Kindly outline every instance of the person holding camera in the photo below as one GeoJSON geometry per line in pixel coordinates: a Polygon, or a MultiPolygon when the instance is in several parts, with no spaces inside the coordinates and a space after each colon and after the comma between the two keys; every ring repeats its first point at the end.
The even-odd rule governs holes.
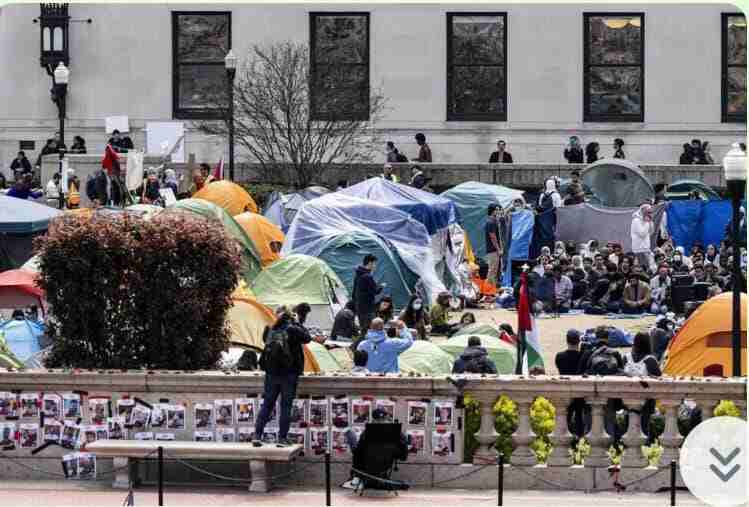
{"type": "Polygon", "coordinates": [[[582,148],[580,145],[580,139],[576,136],[570,136],[568,144],[564,151],[564,157],[570,164],[577,163],[583,163],[584,159],[584,153],[582,148]]]}
{"type": "Polygon", "coordinates": [[[357,350],[367,352],[366,370],[375,373],[399,373],[398,356],[413,346],[413,339],[410,331],[403,321],[397,320],[389,323],[386,331],[384,320],[375,317],[365,339],[357,345],[357,350]]]}
{"type": "Polygon", "coordinates": [[[376,299],[377,295],[382,291],[386,284],[378,284],[374,279],[373,274],[376,268],[377,257],[371,254],[366,254],[361,265],[357,267],[355,272],[352,292],[352,296],[362,336],[369,330],[371,322],[375,318],[377,310],[376,299]]]}

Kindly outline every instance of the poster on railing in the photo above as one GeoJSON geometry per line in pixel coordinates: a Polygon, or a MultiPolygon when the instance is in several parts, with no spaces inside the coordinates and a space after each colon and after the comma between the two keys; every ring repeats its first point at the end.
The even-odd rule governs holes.
{"type": "Polygon", "coordinates": [[[17,397],[15,394],[8,392],[0,392],[0,416],[11,417],[17,417],[18,411],[18,402],[17,397]]]}
{"type": "Polygon", "coordinates": [[[306,436],[307,432],[306,428],[291,428],[288,433],[287,438],[293,443],[301,445],[303,449],[306,448],[306,436]]]}
{"type": "Polygon", "coordinates": [[[316,455],[320,455],[330,451],[330,445],[329,430],[326,428],[310,428],[310,450],[316,455]]]}
{"type": "Polygon", "coordinates": [[[329,417],[328,414],[329,407],[327,398],[314,398],[309,401],[310,411],[310,416],[309,420],[310,426],[319,427],[328,426],[329,417]]]}
{"type": "Polygon", "coordinates": [[[216,431],[216,442],[223,442],[227,443],[231,442],[235,442],[235,432],[234,428],[228,427],[219,427],[216,431]]]}
{"type": "Polygon", "coordinates": [[[434,403],[433,422],[433,426],[453,426],[454,415],[455,407],[453,401],[438,401],[434,403]]]}
{"type": "Polygon", "coordinates": [[[89,422],[94,425],[105,424],[107,416],[107,411],[110,400],[106,398],[93,397],[88,399],[88,408],[89,422]]]}
{"type": "Polygon", "coordinates": [[[182,405],[170,405],[167,409],[167,429],[176,430],[185,430],[185,407],[182,405]]]}
{"type": "Polygon", "coordinates": [[[241,398],[236,400],[237,422],[239,424],[254,424],[256,415],[256,405],[255,407],[256,400],[253,398],[241,398]]]}
{"type": "Polygon", "coordinates": [[[251,442],[254,438],[254,427],[248,426],[240,426],[237,430],[237,442],[243,443],[247,443],[251,442]]]}
{"type": "Polygon", "coordinates": [[[107,427],[109,435],[109,439],[116,440],[127,439],[127,430],[125,427],[125,421],[124,417],[116,416],[118,417],[111,417],[107,419],[107,427]]]}
{"type": "Polygon", "coordinates": [[[395,416],[395,402],[390,399],[375,399],[375,411],[379,411],[383,414],[381,422],[390,423],[394,422],[395,416]]]}
{"type": "Polygon", "coordinates": [[[293,427],[300,427],[307,426],[309,422],[308,420],[307,413],[308,399],[294,399],[293,402],[290,417],[290,422],[293,427]]]}
{"type": "Polygon", "coordinates": [[[278,442],[278,433],[279,431],[277,427],[273,427],[265,426],[261,439],[261,441],[265,443],[274,444],[278,442]]]}
{"type": "Polygon", "coordinates": [[[81,425],[79,431],[80,445],[84,446],[97,440],[96,429],[96,425],[81,425]]]}
{"type": "Polygon", "coordinates": [[[199,442],[211,442],[214,440],[213,436],[213,432],[209,431],[194,431],[194,441],[199,442]]]}
{"type": "Polygon", "coordinates": [[[39,396],[35,393],[25,393],[20,395],[21,407],[21,417],[30,418],[35,418],[39,416],[39,396]]]}
{"type": "Polygon", "coordinates": [[[129,426],[135,430],[145,429],[148,425],[151,413],[151,409],[142,404],[138,403],[133,407],[131,412],[129,422],[129,426]]]}
{"type": "Polygon", "coordinates": [[[104,440],[108,439],[108,430],[106,424],[101,424],[103,425],[96,425],[95,428],[96,439],[99,440],[104,440]]]}
{"type": "Polygon", "coordinates": [[[345,427],[343,428],[333,428],[331,432],[331,436],[332,452],[339,455],[347,454],[349,451],[349,447],[347,443],[346,434],[349,430],[349,428],[345,427]]]}
{"type": "Polygon", "coordinates": [[[38,446],[39,442],[39,425],[36,423],[23,423],[19,425],[20,433],[20,448],[32,449],[38,446]]]}
{"type": "Polygon", "coordinates": [[[208,403],[196,403],[194,409],[194,426],[196,430],[205,431],[213,429],[213,405],[208,403]]]}
{"type": "Polygon", "coordinates": [[[140,441],[150,441],[154,440],[154,433],[152,432],[138,432],[134,434],[134,439],[140,441]]]}
{"type": "Polygon", "coordinates": [[[371,412],[372,408],[371,400],[362,398],[352,399],[352,414],[353,412],[352,423],[355,425],[365,425],[371,421],[371,412]]]}
{"type": "Polygon", "coordinates": [[[92,480],[96,478],[96,456],[92,453],[82,452],[78,454],[78,478],[82,480],[92,480]]]}
{"type": "Polygon", "coordinates": [[[154,404],[152,409],[151,414],[150,424],[151,428],[162,428],[166,424],[168,405],[162,403],[154,404]]]}
{"type": "Polygon", "coordinates": [[[77,419],[81,417],[81,412],[80,395],[76,393],[64,393],[63,396],[63,404],[64,418],[69,419],[77,419]]]}
{"type": "Polygon", "coordinates": [[[117,416],[123,418],[126,422],[130,420],[131,414],[135,405],[134,400],[127,398],[123,399],[119,399],[117,402],[117,416]]]}
{"type": "Polygon", "coordinates": [[[230,426],[234,424],[233,415],[234,407],[233,400],[227,399],[215,400],[214,405],[216,417],[216,426],[230,426]]]}
{"type": "Polygon", "coordinates": [[[43,429],[43,439],[45,443],[47,442],[60,443],[62,432],[63,425],[60,422],[52,419],[45,419],[43,429]]]}
{"type": "Polygon", "coordinates": [[[15,441],[16,427],[15,423],[10,423],[6,422],[4,423],[0,423],[0,444],[3,448],[10,447],[15,447],[15,441]]]}
{"type": "Polygon", "coordinates": [[[154,438],[154,440],[159,441],[174,441],[175,439],[175,434],[173,433],[155,433],[154,438]]]}
{"type": "Polygon", "coordinates": [[[349,425],[349,408],[350,406],[348,397],[335,398],[331,400],[332,425],[337,428],[347,428],[349,425]]]}
{"type": "Polygon", "coordinates": [[[409,401],[407,406],[408,408],[408,425],[413,426],[425,426],[426,424],[428,409],[428,404],[423,401],[409,401]]]}
{"type": "Polygon", "coordinates": [[[61,441],[61,446],[70,449],[74,449],[79,441],[80,429],[78,425],[71,421],[65,421],[62,434],[61,441]]]}
{"type": "Polygon", "coordinates": [[[67,455],[62,456],[62,466],[65,477],[69,479],[76,479],[78,476],[78,458],[77,453],[65,454],[67,455]]]}
{"type": "Polygon", "coordinates": [[[61,411],[61,399],[59,395],[53,394],[45,394],[43,398],[43,410],[45,417],[54,418],[56,419],[59,418],[61,411]]]}
{"type": "Polygon", "coordinates": [[[449,431],[440,432],[435,430],[432,434],[432,453],[434,456],[445,457],[451,456],[454,452],[454,439],[453,432],[449,431]]]}
{"type": "Polygon", "coordinates": [[[425,447],[425,431],[418,429],[409,429],[406,433],[408,450],[409,454],[423,454],[425,447]]]}

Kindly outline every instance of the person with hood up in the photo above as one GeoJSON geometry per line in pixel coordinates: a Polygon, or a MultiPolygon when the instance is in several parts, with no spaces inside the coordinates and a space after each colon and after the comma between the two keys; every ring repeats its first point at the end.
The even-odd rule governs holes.
{"type": "Polygon", "coordinates": [[[484,374],[497,374],[496,364],[488,357],[486,349],[481,346],[481,339],[476,336],[471,336],[468,340],[467,347],[455,361],[452,369],[452,373],[459,374],[465,373],[484,374]]]}
{"type": "Polygon", "coordinates": [[[170,188],[176,198],[178,194],[179,182],[178,177],[177,179],[176,172],[172,169],[166,169],[164,172],[165,177],[164,180],[164,188],[170,188]]]}
{"type": "Polygon", "coordinates": [[[410,331],[403,321],[395,321],[394,329],[398,337],[387,337],[385,330],[385,324],[382,319],[376,318],[371,322],[371,327],[364,340],[357,345],[357,350],[365,351],[368,356],[366,367],[368,371],[375,373],[399,373],[398,356],[413,346],[413,339],[410,331]]]}
{"type": "Polygon", "coordinates": [[[557,189],[555,178],[548,178],[544,184],[545,191],[539,196],[538,207],[541,212],[547,211],[551,209],[563,206],[563,201],[557,189]]]}
{"type": "Polygon", "coordinates": [[[631,225],[631,235],[632,251],[635,255],[640,265],[649,270],[653,270],[653,262],[651,250],[651,238],[655,231],[652,214],[652,209],[651,205],[646,203],[641,205],[638,210],[634,213],[631,225]]]}
{"type": "Polygon", "coordinates": [[[366,333],[369,328],[370,324],[375,317],[377,308],[375,301],[377,295],[381,292],[385,285],[378,285],[373,276],[377,261],[377,257],[371,254],[367,254],[362,261],[362,265],[357,267],[354,278],[352,295],[362,334],[366,333]]]}

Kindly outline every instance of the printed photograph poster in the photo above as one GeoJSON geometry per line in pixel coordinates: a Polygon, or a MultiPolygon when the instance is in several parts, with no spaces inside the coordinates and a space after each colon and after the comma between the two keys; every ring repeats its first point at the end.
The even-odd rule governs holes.
{"type": "Polygon", "coordinates": [[[331,436],[332,452],[336,454],[345,454],[349,452],[349,448],[346,439],[346,434],[349,428],[333,428],[331,432],[331,436]]]}
{"type": "Polygon", "coordinates": [[[88,410],[89,420],[91,424],[96,425],[105,424],[108,416],[108,405],[110,400],[107,398],[89,398],[88,403],[88,410]]]}
{"type": "Polygon", "coordinates": [[[129,424],[132,429],[137,430],[145,429],[148,425],[150,417],[151,411],[148,407],[139,403],[136,403],[131,412],[130,417],[129,424]]]}
{"type": "Polygon", "coordinates": [[[39,425],[36,423],[23,423],[19,425],[19,430],[20,436],[19,440],[21,448],[30,449],[36,448],[39,444],[39,425]]]}
{"type": "Polygon", "coordinates": [[[161,403],[153,404],[153,408],[151,412],[150,425],[151,428],[161,428],[165,426],[167,417],[167,411],[168,405],[161,403]]]}
{"type": "Polygon", "coordinates": [[[263,432],[261,440],[265,443],[278,443],[278,433],[279,431],[277,427],[270,427],[266,426],[263,432]]]}
{"type": "Polygon", "coordinates": [[[80,452],[82,453],[78,453],[78,478],[82,480],[91,480],[96,478],[96,456],[92,453],[80,452]]]}
{"type": "Polygon", "coordinates": [[[320,455],[330,451],[330,447],[329,430],[326,428],[310,428],[310,450],[316,455],[320,455]]]}
{"type": "Polygon", "coordinates": [[[331,400],[332,425],[337,428],[347,428],[350,423],[349,407],[350,407],[349,399],[345,397],[331,400]]]}
{"type": "Polygon", "coordinates": [[[233,414],[234,410],[234,404],[232,399],[224,399],[222,400],[215,400],[214,405],[216,417],[216,426],[232,426],[234,422],[233,414]]]}
{"type": "Polygon", "coordinates": [[[216,431],[216,442],[235,442],[235,432],[234,428],[226,427],[219,427],[216,431]]]}
{"type": "Polygon", "coordinates": [[[384,417],[381,421],[385,423],[390,423],[394,422],[395,417],[395,402],[390,399],[375,399],[375,411],[379,410],[384,412],[384,417]]]}
{"type": "Polygon", "coordinates": [[[434,403],[434,411],[433,416],[434,426],[453,426],[455,407],[453,401],[438,401],[434,403]]]}
{"type": "Polygon", "coordinates": [[[296,444],[300,445],[304,448],[306,448],[306,436],[307,430],[304,428],[291,428],[287,436],[288,440],[296,444]]]}
{"type": "Polygon", "coordinates": [[[149,441],[154,440],[154,433],[152,432],[138,432],[134,434],[134,438],[135,440],[144,441],[149,441]]]}
{"type": "Polygon", "coordinates": [[[445,457],[449,457],[453,452],[453,433],[449,431],[443,432],[438,432],[436,431],[432,433],[432,453],[434,456],[445,457]]]}
{"type": "Polygon", "coordinates": [[[44,442],[49,442],[60,443],[62,432],[63,425],[58,421],[49,419],[45,419],[43,429],[43,436],[44,442]]]}
{"type": "Polygon", "coordinates": [[[310,426],[317,427],[321,427],[328,426],[329,417],[328,413],[329,409],[328,398],[323,398],[321,399],[311,399],[309,403],[310,409],[310,426]]]}
{"type": "Polygon", "coordinates": [[[59,395],[53,394],[45,394],[43,398],[43,410],[45,417],[49,418],[53,418],[57,419],[60,418],[62,401],[59,395]]]}
{"type": "Polygon", "coordinates": [[[423,454],[425,447],[425,430],[419,429],[409,429],[406,433],[408,449],[409,454],[423,454]]]}
{"type": "Polygon", "coordinates": [[[428,410],[428,403],[421,401],[408,401],[408,425],[415,426],[424,426],[426,425],[428,410]]]}
{"type": "Polygon", "coordinates": [[[175,434],[173,433],[155,433],[155,438],[153,438],[157,441],[174,441],[175,439],[175,434]]]}
{"type": "Polygon", "coordinates": [[[15,423],[9,423],[0,423],[0,446],[5,447],[15,446],[15,441],[16,427],[15,423]]]}
{"type": "Polygon", "coordinates": [[[35,418],[39,416],[39,398],[38,394],[34,393],[24,393],[20,395],[21,411],[21,417],[26,418],[35,418]]]}
{"type": "Polygon", "coordinates": [[[167,429],[178,430],[185,430],[185,407],[182,405],[170,405],[167,410],[167,429]]]}
{"type": "Polygon", "coordinates": [[[371,417],[372,405],[371,400],[358,398],[352,400],[353,425],[364,425],[371,422],[371,417]]]}
{"type": "Polygon", "coordinates": [[[213,432],[209,431],[194,431],[194,441],[199,442],[210,442],[214,440],[213,436],[213,432]]]}
{"type": "Polygon", "coordinates": [[[194,412],[194,427],[200,431],[211,430],[213,427],[213,405],[208,403],[199,403],[195,405],[194,412]]]}
{"type": "Polygon", "coordinates": [[[80,395],[76,393],[67,393],[63,395],[63,406],[64,418],[68,419],[76,419],[81,417],[81,406],[80,395]]]}
{"type": "Polygon", "coordinates": [[[73,479],[78,478],[78,458],[77,453],[67,454],[62,456],[62,465],[64,473],[66,478],[73,479]]]}
{"type": "Polygon", "coordinates": [[[254,424],[256,415],[256,398],[241,398],[236,400],[237,422],[239,424],[254,424]]]}
{"type": "Polygon", "coordinates": [[[80,425],[80,444],[84,445],[95,442],[97,440],[96,429],[96,425],[80,425]]]}
{"type": "Polygon", "coordinates": [[[11,417],[18,417],[18,398],[16,394],[8,392],[0,392],[0,416],[11,417]]]}
{"type": "Polygon", "coordinates": [[[248,443],[252,441],[254,437],[254,427],[248,426],[240,426],[237,431],[237,441],[241,443],[248,443]]]}
{"type": "Polygon", "coordinates": [[[96,439],[99,440],[104,440],[108,439],[108,431],[106,423],[101,425],[96,425],[95,427],[96,439]]]}
{"type": "Polygon", "coordinates": [[[117,402],[117,416],[124,418],[125,421],[129,421],[133,410],[135,405],[134,400],[127,398],[123,399],[119,399],[117,402]]]}
{"type": "Polygon", "coordinates": [[[295,399],[293,402],[290,418],[291,425],[295,427],[302,427],[308,425],[307,412],[307,399],[295,399]]]}
{"type": "Polygon", "coordinates": [[[61,446],[70,449],[74,449],[79,440],[80,427],[71,421],[65,421],[61,441],[61,446]]]}
{"type": "Polygon", "coordinates": [[[124,417],[111,417],[107,419],[107,427],[109,435],[109,439],[116,440],[127,439],[127,431],[125,427],[125,421],[124,417]]]}

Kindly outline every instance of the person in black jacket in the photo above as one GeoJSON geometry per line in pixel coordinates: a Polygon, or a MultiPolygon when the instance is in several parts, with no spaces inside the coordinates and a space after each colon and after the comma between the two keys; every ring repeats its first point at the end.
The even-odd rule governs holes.
{"type": "Polygon", "coordinates": [[[569,143],[564,152],[564,158],[570,163],[583,163],[583,159],[584,155],[583,150],[580,146],[580,142],[578,136],[571,136],[569,139],[569,143]]]}
{"type": "Polygon", "coordinates": [[[113,205],[114,206],[120,206],[123,201],[123,197],[119,181],[117,177],[109,174],[104,168],[97,175],[95,179],[95,186],[96,204],[103,206],[113,205]]]}
{"type": "Polygon", "coordinates": [[[461,354],[455,361],[452,369],[452,373],[460,374],[463,373],[488,374],[496,374],[497,370],[494,362],[488,358],[488,354],[485,348],[481,346],[481,339],[476,336],[471,336],[468,340],[467,346],[461,354]]]}
{"type": "Polygon", "coordinates": [[[266,328],[263,338],[266,346],[274,333],[285,333],[287,346],[291,357],[291,364],[285,366],[274,363],[273,357],[266,357],[266,353],[271,349],[267,345],[259,362],[265,371],[263,402],[257,418],[253,446],[258,447],[262,445],[261,441],[264,429],[271,416],[277,400],[280,394],[281,400],[279,419],[279,445],[283,446],[292,444],[287,438],[290,425],[291,411],[297,388],[298,380],[304,369],[304,354],[302,346],[312,341],[309,333],[302,325],[298,323],[290,310],[284,305],[276,309],[277,321],[271,328],[266,328]]]}
{"type": "Polygon", "coordinates": [[[333,326],[331,330],[330,337],[333,340],[339,340],[344,339],[349,340],[353,340],[354,336],[358,336],[358,329],[355,320],[356,318],[354,302],[350,300],[346,304],[335,316],[333,326]]]}
{"type": "Polygon", "coordinates": [[[371,254],[367,254],[364,258],[361,266],[358,266],[356,270],[353,285],[352,296],[359,321],[360,330],[362,336],[366,335],[371,322],[375,317],[377,308],[375,303],[376,297],[382,290],[385,285],[378,285],[372,275],[376,267],[377,257],[371,254]]]}
{"type": "Polygon", "coordinates": [[[128,153],[129,150],[134,149],[133,142],[129,136],[122,136],[119,130],[115,129],[112,133],[112,137],[108,140],[108,144],[118,153],[128,153]]]}
{"type": "Polygon", "coordinates": [[[497,140],[497,151],[492,152],[490,156],[489,163],[513,163],[513,159],[510,153],[505,151],[506,145],[505,140],[497,140]]]}
{"type": "Polygon", "coordinates": [[[17,179],[16,175],[17,173],[24,174],[28,174],[32,173],[32,168],[30,162],[26,156],[24,151],[19,151],[16,158],[12,162],[10,168],[13,173],[15,179],[17,179]]]}

